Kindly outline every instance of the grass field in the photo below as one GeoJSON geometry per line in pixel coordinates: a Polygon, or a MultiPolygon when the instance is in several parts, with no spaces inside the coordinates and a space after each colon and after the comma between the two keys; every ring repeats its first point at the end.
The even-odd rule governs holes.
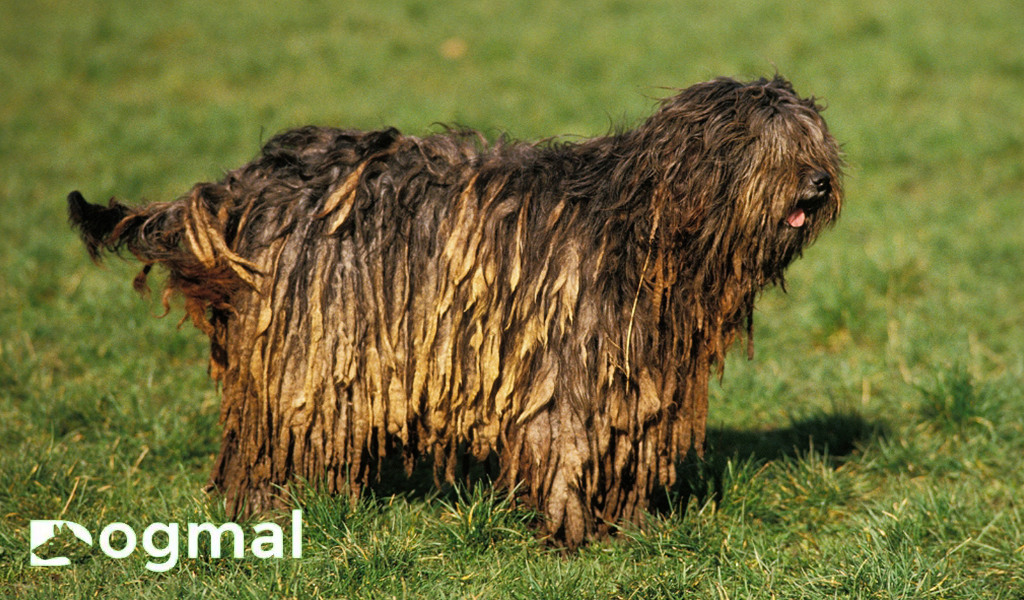
{"type": "Polygon", "coordinates": [[[442,3],[423,0],[276,3],[106,0],[0,0],[0,596],[35,598],[71,597],[664,598],[937,598],[1024,597],[1024,200],[1024,6],[1017,0],[962,2],[909,1],[607,0],[442,3]],[[598,135],[641,119],[668,90],[722,74],[752,78],[778,71],[827,102],[826,116],[849,161],[846,209],[840,223],[789,270],[788,293],[766,292],[756,314],[757,359],[731,356],[723,382],[713,384],[707,462],[687,462],[672,510],[653,515],[649,526],[563,556],[534,540],[525,515],[489,489],[346,500],[306,495],[302,559],[181,558],[167,573],[150,572],[141,547],[123,561],[59,538],[44,552],[70,556],[71,566],[44,568],[29,565],[29,520],[62,518],[82,524],[95,534],[108,522],[123,521],[140,533],[149,522],[223,522],[223,512],[201,491],[219,446],[218,393],[206,374],[206,338],[191,326],[175,327],[181,311],[159,320],[159,303],[140,300],[130,289],[136,267],[113,259],[96,269],[66,223],[64,196],[77,188],[90,199],[167,200],[248,160],[273,132],[308,122],[370,129],[390,124],[417,135],[451,122],[520,138],[598,135]]]}

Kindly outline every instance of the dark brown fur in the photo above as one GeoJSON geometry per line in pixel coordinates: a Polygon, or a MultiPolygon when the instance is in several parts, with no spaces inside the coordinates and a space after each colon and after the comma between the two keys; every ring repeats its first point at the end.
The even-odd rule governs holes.
{"type": "Polygon", "coordinates": [[[693,86],[664,101],[654,115],[635,130],[576,143],[485,143],[473,132],[450,132],[418,139],[389,130],[366,132],[307,127],[272,138],[256,160],[174,202],[130,208],[112,201],[109,208],[90,205],[76,191],[69,196],[70,215],[91,252],[126,248],[147,266],[136,282],[143,287],[150,265],[161,264],[170,272],[164,296],[183,294],[188,315],[211,339],[211,376],[223,382],[223,445],[210,482],[225,494],[231,512],[261,510],[280,502],[280,488],[299,476],[333,492],[357,494],[376,474],[385,453],[431,458],[439,477],[455,482],[464,458],[498,458],[497,485],[513,488],[545,516],[544,532],[573,547],[619,521],[638,521],[654,489],[674,483],[676,461],[704,443],[709,375],[740,331],[751,333],[754,299],[763,287],[782,281],[784,268],[840,213],[839,151],[813,100],[802,100],[782,78],[743,83],[724,78],[693,86]]]}

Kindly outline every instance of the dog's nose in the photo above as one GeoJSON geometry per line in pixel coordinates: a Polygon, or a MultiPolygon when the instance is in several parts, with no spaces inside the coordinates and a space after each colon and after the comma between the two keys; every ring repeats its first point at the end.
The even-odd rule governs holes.
{"type": "Polygon", "coordinates": [[[822,194],[828,193],[830,189],[830,175],[824,171],[819,171],[811,174],[811,183],[815,186],[817,191],[822,194]]]}

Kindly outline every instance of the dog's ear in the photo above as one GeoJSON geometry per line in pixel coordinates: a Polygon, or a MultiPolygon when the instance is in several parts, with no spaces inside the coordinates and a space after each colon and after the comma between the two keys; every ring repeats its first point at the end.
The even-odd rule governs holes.
{"type": "Polygon", "coordinates": [[[109,238],[117,226],[128,214],[128,208],[116,202],[112,198],[108,207],[91,204],[85,200],[81,193],[76,190],[70,193],[67,198],[69,219],[73,227],[79,230],[80,236],[93,260],[98,261],[100,257],[100,248],[111,246],[109,238]]]}

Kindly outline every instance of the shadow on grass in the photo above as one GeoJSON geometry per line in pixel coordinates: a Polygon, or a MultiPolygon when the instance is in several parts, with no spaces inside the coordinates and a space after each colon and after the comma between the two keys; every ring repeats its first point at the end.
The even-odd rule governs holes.
{"type": "Polygon", "coordinates": [[[885,423],[866,419],[858,413],[851,411],[841,411],[833,413],[822,413],[799,419],[794,419],[789,427],[764,430],[750,430],[731,428],[709,428],[704,458],[697,458],[692,453],[678,467],[677,484],[669,491],[667,496],[657,499],[655,510],[668,509],[671,504],[684,507],[693,496],[702,504],[710,498],[719,503],[724,496],[723,479],[730,462],[751,462],[757,465],[779,460],[797,459],[810,453],[821,455],[823,462],[839,467],[860,447],[867,445],[873,440],[885,437],[887,430],[885,423]]]}
{"type": "Polygon", "coordinates": [[[865,419],[862,415],[850,410],[833,413],[822,413],[800,419],[794,419],[789,427],[765,430],[742,430],[730,428],[708,429],[706,454],[770,461],[788,457],[793,458],[811,451],[828,457],[839,462],[866,442],[884,436],[886,430],[884,423],[865,419]]]}

